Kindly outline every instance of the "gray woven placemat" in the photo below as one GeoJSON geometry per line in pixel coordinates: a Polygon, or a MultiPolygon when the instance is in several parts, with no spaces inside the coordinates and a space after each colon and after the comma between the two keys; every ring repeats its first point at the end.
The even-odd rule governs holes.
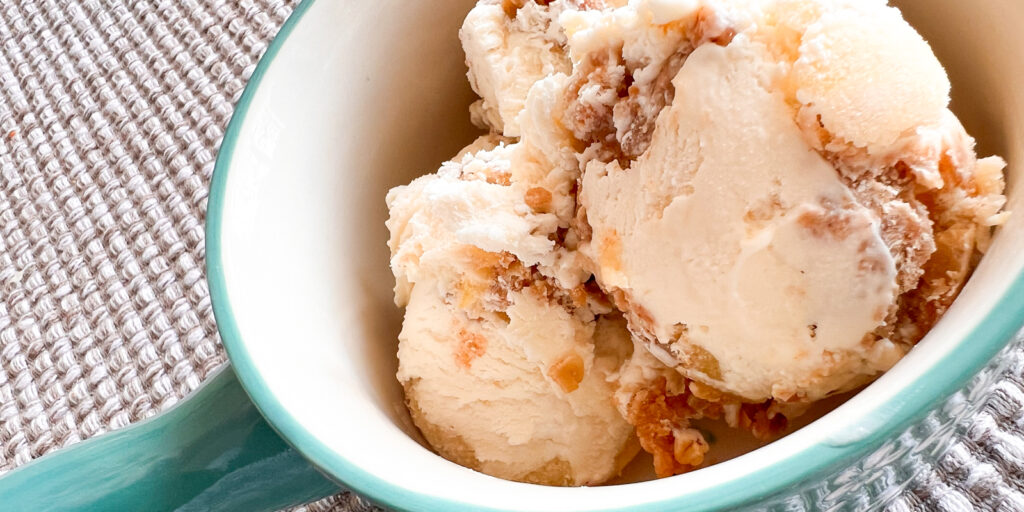
{"type": "MultiPolygon", "coordinates": [[[[235,103],[262,52],[294,7],[296,0],[10,0],[0,2],[0,369],[0,474],[59,448],[151,416],[177,402],[226,360],[216,334],[203,268],[206,195],[216,152],[235,103]]],[[[987,402],[940,465],[926,468],[895,505],[896,510],[1024,510],[1024,347],[1008,352],[1014,368],[985,395],[987,402]]],[[[346,494],[301,510],[368,510],[366,504],[346,494]]]]}

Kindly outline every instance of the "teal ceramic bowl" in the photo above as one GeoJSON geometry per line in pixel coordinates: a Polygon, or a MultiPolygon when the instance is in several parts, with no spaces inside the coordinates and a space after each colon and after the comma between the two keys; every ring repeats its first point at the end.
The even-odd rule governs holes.
{"type": "MultiPolygon", "coordinates": [[[[767,509],[862,509],[886,504],[918,471],[944,454],[958,425],[980,406],[978,395],[1001,369],[998,355],[1024,321],[1024,216],[1018,214],[1005,226],[955,306],[929,336],[892,371],[839,407],[788,437],[728,461],[675,478],[595,488],[553,488],[503,481],[449,463],[422,446],[406,414],[395,375],[396,337],[402,317],[392,302],[383,199],[387,190],[433,168],[474,137],[465,112],[472,99],[456,34],[472,0],[421,2],[304,0],[268,50],[241,99],[221,149],[210,195],[207,231],[209,285],[219,328],[243,393],[231,372],[222,373],[185,404],[154,420],[44,458],[0,480],[0,502],[60,509],[273,509],[347,488],[391,509],[423,511],[651,511],[767,509]]],[[[1011,208],[1024,211],[1024,144],[1024,70],[1017,61],[1024,52],[1024,3],[908,0],[898,3],[947,65],[954,83],[954,108],[981,143],[980,152],[1008,158],[1011,208]]]]}

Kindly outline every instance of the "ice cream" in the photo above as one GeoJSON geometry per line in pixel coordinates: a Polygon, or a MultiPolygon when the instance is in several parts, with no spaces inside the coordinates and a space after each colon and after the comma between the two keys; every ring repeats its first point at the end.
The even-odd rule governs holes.
{"type": "MultiPolygon", "coordinates": [[[[598,281],[629,317],[632,332],[656,350],[668,353],[685,376],[750,401],[811,401],[857,387],[894,365],[923,332],[915,308],[940,310],[949,305],[939,296],[906,295],[928,285],[928,266],[943,237],[951,238],[962,260],[941,263],[948,290],[960,288],[948,265],[961,280],[977,240],[971,235],[997,225],[1003,201],[999,179],[969,193],[962,185],[1000,176],[1001,161],[974,161],[972,142],[948,110],[949,81],[925,41],[893,9],[880,2],[806,2],[769,2],[747,12],[727,44],[701,44],[689,54],[669,85],[660,83],[643,69],[634,72],[628,98],[614,98],[613,113],[623,104],[658,104],[671,97],[651,129],[649,115],[624,116],[615,126],[638,126],[631,131],[616,130],[614,138],[591,140],[579,197],[593,235],[583,250],[592,256],[598,281]],[[924,199],[931,194],[956,197],[960,210],[955,234],[943,229],[944,202],[924,199]],[[973,210],[963,211],[969,196],[973,210]]],[[[607,23],[588,12],[569,36],[569,48],[583,47],[602,57],[622,46],[623,60],[635,44],[635,29],[593,41],[595,29],[607,23]]],[[[569,103],[591,106],[596,100],[581,91],[569,103]]],[[[697,8],[672,23],[694,24],[701,11],[697,8]]],[[[592,61],[595,57],[573,54],[574,60],[592,61]]]]}
{"type": "Polygon", "coordinates": [[[450,460],[504,479],[551,485],[595,485],[615,476],[638,450],[632,427],[623,419],[611,398],[615,385],[608,379],[622,365],[632,346],[622,318],[607,316],[612,311],[599,292],[580,283],[568,289],[539,269],[556,269],[559,257],[549,236],[557,233],[557,216],[550,212],[552,199],[521,182],[523,161],[517,156],[523,149],[492,137],[480,140],[437,174],[426,176],[389,193],[392,264],[398,283],[396,298],[407,309],[399,346],[399,381],[403,384],[412,418],[433,447],[450,460]]]}
{"type": "Polygon", "coordinates": [[[617,163],[590,162],[583,181],[582,202],[594,231],[592,246],[600,284],[617,293],[623,308],[630,312],[636,333],[651,343],[658,344],[682,362],[686,375],[753,401],[800,396],[816,399],[842,389],[862,375],[872,375],[889,367],[902,353],[889,341],[863,346],[864,337],[882,323],[896,299],[896,265],[882,238],[879,221],[870,209],[858,203],[831,165],[808,146],[794,121],[783,96],[766,88],[775,70],[761,47],[739,36],[730,46],[704,45],[691,55],[674,81],[676,90],[685,91],[660,117],[649,150],[624,171],[617,163]],[[835,371],[818,376],[829,358],[841,361],[835,371]],[[744,138],[736,137],[736,125],[743,126],[744,138]]]}
{"type": "Polygon", "coordinates": [[[529,1],[519,5],[515,2],[481,3],[471,10],[464,23],[460,35],[466,54],[470,83],[481,98],[473,106],[471,111],[474,122],[480,126],[511,137],[517,137],[521,134],[517,119],[524,107],[527,95],[534,83],[552,74],[571,72],[571,66],[564,49],[565,38],[557,23],[558,15],[569,6],[559,1],[552,7],[529,1]]]}
{"type": "Polygon", "coordinates": [[[977,159],[973,141],[949,109],[950,80],[924,39],[882,0],[596,0],[480,1],[461,30],[471,83],[481,98],[470,110],[475,123],[491,132],[437,171],[388,195],[397,302],[407,308],[399,353],[400,372],[414,419],[437,452],[459,463],[505,478],[562,485],[599,484],[619,471],[635,440],[653,456],[659,477],[699,468],[710,448],[691,420],[718,419],[767,441],[810,403],[866,384],[894,365],[941,319],[986,249],[994,227],[1006,220],[1002,159],[977,159]]]}
{"type": "Polygon", "coordinates": [[[403,384],[413,419],[431,445],[451,461],[505,479],[549,485],[597,485],[618,474],[638,451],[632,429],[608,399],[613,388],[606,378],[620,366],[630,340],[623,324],[601,318],[584,322],[561,307],[552,307],[533,285],[509,295],[505,318],[471,318],[436,294],[436,290],[429,281],[413,287],[400,340],[398,377],[403,384]]]}

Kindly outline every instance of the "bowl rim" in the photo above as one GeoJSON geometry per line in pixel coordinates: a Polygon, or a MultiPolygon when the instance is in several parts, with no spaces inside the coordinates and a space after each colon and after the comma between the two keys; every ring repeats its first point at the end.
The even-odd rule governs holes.
{"type": "MultiPolygon", "coordinates": [[[[959,347],[935,363],[925,375],[905,386],[916,390],[912,393],[900,393],[871,408],[870,412],[889,418],[885,426],[869,436],[850,443],[818,443],[788,455],[777,464],[698,490],[680,488],[677,496],[658,502],[619,508],[599,509],[610,511],[659,510],[712,510],[729,509],[761,500],[787,490],[796,492],[800,483],[824,476],[823,471],[863,456],[885,439],[901,432],[963,386],[989,362],[1016,334],[1024,320],[1024,300],[1014,300],[1024,296],[1024,275],[1024,270],[1015,276],[1004,294],[969,335],[965,336],[959,347]]],[[[222,341],[235,372],[252,401],[271,426],[292,446],[319,470],[339,483],[379,504],[402,510],[425,510],[514,512],[506,508],[481,506],[414,492],[366,472],[323,443],[291,415],[267,384],[250,355],[236,323],[225,279],[222,248],[223,213],[229,172],[240,134],[252,102],[268,69],[316,0],[304,0],[295,9],[266,49],[239,99],[224,136],[211,179],[206,222],[206,270],[213,312],[222,341]]]]}

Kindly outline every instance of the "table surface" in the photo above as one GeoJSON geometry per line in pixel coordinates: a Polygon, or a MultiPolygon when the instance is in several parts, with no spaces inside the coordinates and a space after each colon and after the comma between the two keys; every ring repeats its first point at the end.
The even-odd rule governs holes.
{"type": "MultiPolygon", "coordinates": [[[[237,100],[259,57],[298,1],[294,0],[19,0],[0,3],[0,369],[0,474],[52,451],[157,414],[189,393],[227,360],[218,339],[204,273],[204,222],[208,187],[218,147],[237,100]]],[[[988,391],[983,411],[962,428],[956,443],[938,465],[924,468],[891,508],[895,510],[1024,510],[1024,342],[1008,354],[1014,368],[988,391]]],[[[341,495],[299,510],[364,511],[372,508],[352,495],[341,495]]]]}

